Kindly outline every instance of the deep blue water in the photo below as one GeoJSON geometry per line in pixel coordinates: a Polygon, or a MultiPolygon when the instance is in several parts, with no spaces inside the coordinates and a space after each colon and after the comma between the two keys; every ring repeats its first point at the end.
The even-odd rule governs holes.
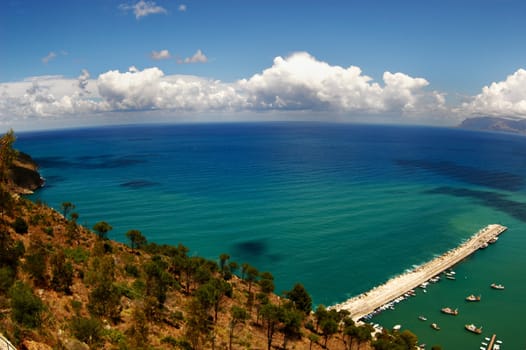
{"type": "MultiPolygon", "coordinates": [[[[106,127],[18,134],[17,148],[32,155],[40,165],[48,184],[33,196],[58,209],[64,201],[74,202],[82,223],[90,227],[97,221],[108,221],[113,227],[110,237],[124,242],[127,230],[138,229],[152,242],[187,245],[194,254],[215,258],[226,251],[238,262],[248,262],[263,271],[271,271],[276,279],[277,293],[291,288],[295,282],[302,282],[318,304],[330,305],[362,292],[455,246],[486,224],[500,223],[510,227],[500,241],[482,254],[476,253],[462,268],[471,268],[471,277],[491,284],[490,278],[506,281],[506,299],[477,316],[483,322],[491,317],[494,331],[503,335],[509,349],[525,347],[517,323],[526,321],[525,315],[505,315],[498,310],[526,308],[522,295],[526,285],[524,270],[526,266],[524,230],[526,221],[526,138],[521,136],[438,128],[309,123],[255,123],[249,124],[154,125],[106,127]]],[[[459,343],[473,348],[478,340],[462,331],[429,335],[427,329],[421,329],[423,340],[439,342],[454,350],[459,343]]],[[[385,323],[412,317],[411,308],[440,308],[432,303],[426,306],[408,300],[403,310],[383,315],[385,323]]],[[[429,292],[453,298],[452,289],[443,284],[429,292]]]]}

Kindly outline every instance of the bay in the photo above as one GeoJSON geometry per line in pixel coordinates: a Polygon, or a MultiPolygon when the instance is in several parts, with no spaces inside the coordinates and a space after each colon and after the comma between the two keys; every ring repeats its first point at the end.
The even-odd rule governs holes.
{"type": "Polygon", "coordinates": [[[526,342],[519,329],[526,319],[524,298],[526,257],[524,232],[526,219],[526,138],[516,135],[476,132],[447,128],[309,123],[229,123],[223,124],[166,125],[134,125],[19,133],[16,148],[32,155],[41,166],[47,186],[30,197],[60,209],[61,202],[72,201],[80,215],[79,221],[89,227],[98,221],[107,221],[114,227],[108,237],[124,242],[127,230],[138,229],[152,242],[174,244],[182,243],[191,249],[191,253],[213,259],[226,252],[238,263],[247,262],[276,276],[276,293],[291,289],[295,282],[303,283],[317,304],[331,305],[367,290],[454,247],[487,224],[499,223],[510,227],[496,244],[475,254],[457,268],[457,281],[444,281],[372,320],[388,327],[398,323],[418,334],[421,342],[441,345],[446,349],[476,348],[485,335],[496,333],[508,349],[524,348],[526,342]],[[456,318],[444,318],[439,311],[445,304],[459,307],[461,314],[456,318]],[[436,332],[416,317],[421,314],[437,319],[443,330],[436,332]],[[483,325],[484,336],[476,336],[463,330],[464,323],[483,325]],[[463,297],[471,293],[482,294],[483,300],[476,305],[465,305],[463,297]],[[506,289],[499,294],[488,288],[491,282],[505,283],[506,289]]]}

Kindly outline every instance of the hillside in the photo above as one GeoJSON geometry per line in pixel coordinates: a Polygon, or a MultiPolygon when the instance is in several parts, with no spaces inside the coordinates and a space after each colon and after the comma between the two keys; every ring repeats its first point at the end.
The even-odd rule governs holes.
{"type": "Polygon", "coordinates": [[[515,133],[526,134],[526,119],[505,118],[501,117],[475,117],[466,119],[458,126],[461,128],[475,130],[495,131],[515,133]]]}
{"type": "MultiPolygon", "coordinates": [[[[394,349],[413,349],[417,341],[416,336],[407,331],[381,334],[372,344],[371,326],[356,326],[347,313],[329,310],[320,305],[313,313],[311,297],[299,282],[281,296],[275,295],[272,273],[258,271],[256,267],[231,261],[227,253],[213,260],[195,256],[184,245],[168,246],[151,243],[137,230],[128,231],[129,246],[106,239],[112,225],[100,221],[91,230],[77,223],[79,216],[72,202],[63,202],[60,213],[41,203],[35,203],[13,194],[12,178],[4,172],[5,181],[1,183],[2,213],[0,224],[0,332],[19,349],[302,349],[362,349],[394,349]]],[[[12,163],[1,167],[11,175],[12,163]]],[[[2,154],[0,159],[9,159],[2,154]]]]}

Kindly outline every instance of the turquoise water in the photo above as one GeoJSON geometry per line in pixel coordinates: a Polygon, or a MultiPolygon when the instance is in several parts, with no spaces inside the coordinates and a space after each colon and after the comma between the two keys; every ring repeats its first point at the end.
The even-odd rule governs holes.
{"type": "Polygon", "coordinates": [[[303,282],[317,304],[331,305],[362,292],[457,245],[486,224],[500,223],[509,227],[497,244],[477,253],[456,269],[459,277],[456,281],[445,280],[373,320],[388,327],[399,324],[416,332],[421,341],[429,345],[439,343],[446,349],[477,349],[482,339],[494,331],[504,342],[504,349],[524,349],[526,342],[520,330],[526,320],[524,294],[526,261],[524,232],[526,220],[526,138],[512,135],[470,132],[456,129],[304,123],[268,123],[260,124],[157,125],[109,127],[19,134],[16,147],[32,155],[40,164],[48,185],[33,196],[58,209],[64,201],[72,201],[80,215],[80,222],[90,227],[97,221],[108,221],[113,227],[109,237],[125,242],[125,232],[137,228],[152,242],[187,245],[192,253],[214,258],[227,251],[237,262],[247,262],[276,276],[276,293],[290,289],[295,282],[303,282]],[[443,330],[436,332],[416,317],[421,314],[437,320],[443,330]],[[483,337],[464,332],[463,325],[468,322],[483,326],[483,337]],[[438,311],[445,305],[459,307],[460,316],[447,318],[438,311]],[[482,294],[482,303],[465,306],[464,297],[471,293],[482,294]],[[489,284],[495,281],[505,284],[507,289],[499,293],[489,289],[489,284]]]}

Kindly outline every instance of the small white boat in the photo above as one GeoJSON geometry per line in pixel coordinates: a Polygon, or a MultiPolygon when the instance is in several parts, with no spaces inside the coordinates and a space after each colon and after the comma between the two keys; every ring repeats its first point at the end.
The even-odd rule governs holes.
{"type": "Polygon", "coordinates": [[[401,329],[401,325],[397,324],[398,325],[393,326],[393,330],[400,330],[401,329]]]}
{"type": "Polygon", "coordinates": [[[505,287],[501,284],[500,284],[493,283],[489,286],[494,289],[501,290],[505,289],[505,287]]]}
{"type": "Polygon", "coordinates": [[[427,321],[427,318],[425,316],[421,315],[418,317],[418,319],[423,321],[427,321]]]}

